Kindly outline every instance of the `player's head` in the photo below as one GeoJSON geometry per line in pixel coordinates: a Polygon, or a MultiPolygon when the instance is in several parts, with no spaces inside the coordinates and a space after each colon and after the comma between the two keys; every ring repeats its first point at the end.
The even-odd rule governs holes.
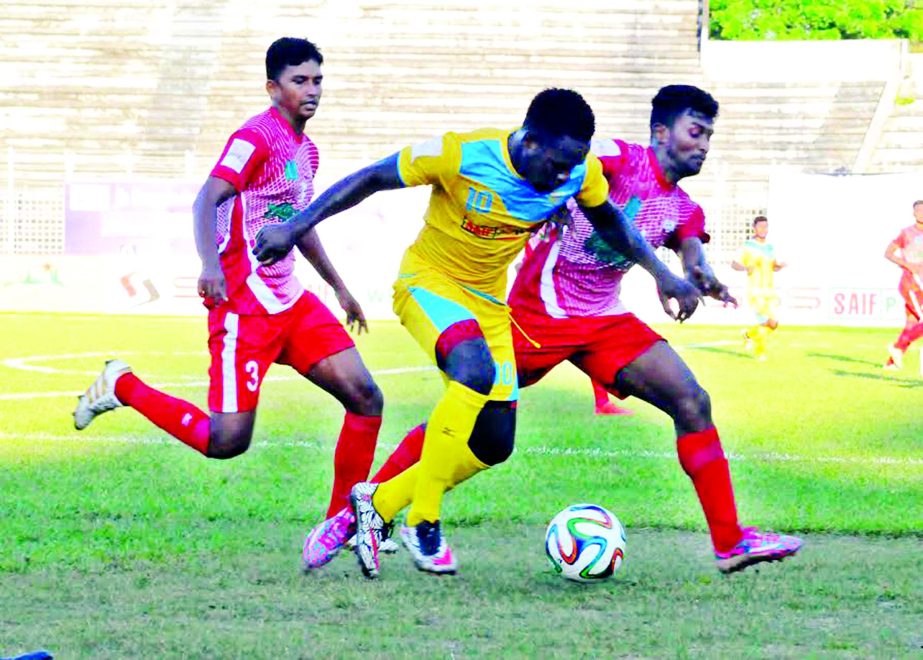
{"type": "Polygon", "coordinates": [[[913,210],[915,221],[919,223],[923,224],[923,200],[916,200],[913,205],[913,210]]]}
{"type": "Polygon", "coordinates": [[[323,57],[315,44],[303,38],[283,37],[272,43],[266,54],[266,71],[267,79],[266,88],[274,105],[292,120],[304,122],[315,114],[322,92],[321,86],[323,57]]]}
{"type": "Polygon", "coordinates": [[[768,235],[769,222],[767,217],[763,215],[759,215],[754,218],[752,223],[754,235],[760,239],[765,239],[768,235]]]}
{"type": "Polygon", "coordinates": [[[517,170],[536,190],[543,191],[553,190],[567,181],[572,169],[584,161],[589,151],[591,140],[595,130],[595,119],[592,109],[582,96],[573,90],[554,88],[544,90],[535,96],[529,106],[523,125],[524,133],[516,164],[517,170]]]}
{"type": "Polygon", "coordinates": [[[660,156],[666,159],[666,163],[661,159],[661,165],[668,165],[677,178],[696,175],[701,169],[710,147],[710,139],[714,130],[714,122],[718,114],[718,102],[708,93],[694,86],[686,85],[669,85],[660,89],[652,100],[652,109],[650,119],[651,141],[660,156]]]}

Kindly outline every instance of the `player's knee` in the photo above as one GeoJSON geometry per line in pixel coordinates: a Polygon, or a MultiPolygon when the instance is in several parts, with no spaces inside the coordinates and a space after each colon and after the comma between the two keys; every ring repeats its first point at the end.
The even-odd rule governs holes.
{"type": "Polygon", "coordinates": [[[711,426],[711,409],[710,398],[707,392],[695,383],[685,391],[676,402],[676,422],[678,426],[689,431],[697,431],[711,426]]]}
{"type": "Polygon", "coordinates": [[[513,453],[516,421],[516,402],[509,402],[489,401],[479,415],[477,419],[468,444],[474,456],[487,465],[496,465],[503,462],[509,458],[513,453]]]}
{"type": "Polygon", "coordinates": [[[355,383],[348,391],[348,396],[345,406],[350,412],[364,416],[381,416],[384,403],[383,393],[377,385],[374,380],[369,377],[361,382],[355,383]]]}
{"type": "Polygon", "coordinates": [[[211,434],[209,440],[208,449],[206,455],[209,458],[220,459],[230,459],[245,453],[249,447],[251,439],[251,434],[237,431],[235,432],[226,432],[218,431],[211,434]]]}
{"type": "Polygon", "coordinates": [[[444,365],[444,370],[448,377],[480,394],[488,395],[493,387],[496,376],[496,367],[486,343],[483,339],[462,342],[455,346],[446,357],[444,365]]]}

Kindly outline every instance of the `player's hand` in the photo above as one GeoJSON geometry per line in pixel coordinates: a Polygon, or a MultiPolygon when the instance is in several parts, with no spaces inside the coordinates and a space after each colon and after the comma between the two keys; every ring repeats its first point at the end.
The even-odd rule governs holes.
{"type": "Polygon", "coordinates": [[[566,228],[568,231],[573,230],[574,220],[570,210],[566,204],[548,217],[540,232],[541,237],[543,241],[549,241],[554,234],[563,235],[566,228]]]}
{"type": "Polygon", "coordinates": [[[669,271],[664,271],[663,275],[657,278],[658,295],[661,301],[664,311],[672,318],[682,323],[692,315],[697,307],[702,294],[696,286],[684,278],[679,277],[669,271]],[[678,311],[674,311],[670,303],[673,298],[678,302],[678,311]]]}
{"type": "Polygon", "coordinates": [[[340,305],[347,315],[346,324],[350,331],[356,331],[361,335],[363,331],[367,333],[368,329],[367,322],[363,311],[360,305],[348,290],[344,289],[334,291],[340,305]]]}
{"type": "Polygon", "coordinates": [[[706,266],[695,266],[691,269],[690,276],[691,280],[696,287],[705,295],[720,301],[726,306],[731,305],[736,308],[739,302],[730,294],[728,287],[719,281],[710,267],[706,266]]]}
{"type": "Polygon", "coordinates": [[[254,247],[252,252],[263,266],[269,266],[284,258],[293,249],[295,241],[291,226],[285,223],[263,226],[257,235],[254,247]]]}
{"type": "Polygon", "coordinates": [[[197,291],[200,297],[206,300],[207,305],[210,300],[215,305],[219,305],[227,301],[226,282],[220,263],[215,265],[204,265],[197,283],[197,291]]]}

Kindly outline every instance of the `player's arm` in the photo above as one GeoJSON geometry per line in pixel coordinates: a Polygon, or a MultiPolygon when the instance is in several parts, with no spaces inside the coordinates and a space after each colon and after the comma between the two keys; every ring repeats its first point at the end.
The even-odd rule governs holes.
{"type": "Polygon", "coordinates": [[[398,168],[398,154],[394,154],[347,176],[334,184],[318,197],[304,210],[285,223],[266,226],[258,233],[253,253],[263,265],[270,265],[285,257],[292,248],[304,235],[325,218],[335,215],[356,205],[377,192],[405,187],[398,168]]]}
{"type": "Polygon", "coordinates": [[[737,305],[737,301],[729,292],[728,287],[719,281],[710,265],[707,261],[702,241],[698,236],[690,236],[683,239],[678,250],[686,277],[704,294],[727,304],[737,305]]]}
{"type": "Polygon", "coordinates": [[[697,307],[701,295],[697,288],[685,279],[677,276],[661,261],[657,258],[652,248],[640,234],[628,218],[613,204],[608,200],[596,206],[586,206],[577,199],[581,209],[600,237],[614,249],[649,272],[657,283],[658,293],[665,311],[672,318],[683,321],[690,317],[697,307]],[[679,305],[679,312],[674,314],[669,301],[675,298],[679,305]]]}
{"type": "Polygon", "coordinates": [[[887,260],[906,270],[911,270],[909,263],[896,253],[902,248],[896,239],[890,243],[886,249],[884,256],[887,260]]]}
{"type": "Polygon", "coordinates": [[[358,324],[358,332],[368,331],[367,322],[360,305],[352,295],[329,259],[316,231],[312,229],[308,231],[298,239],[297,244],[300,251],[316,271],[333,290],[340,305],[347,314],[346,323],[352,329],[354,324],[358,324]]]}
{"type": "Polygon", "coordinates": [[[214,300],[217,305],[227,300],[225,277],[221,268],[216,239],[217,207],[238,193],[232,184],[225,180],[211,175],[200,190],[193,204],[194,228],[195,243],[202,263],[202,270],[197,283],[197,291],[201,297],[214,300]]]}
{"type": "Polygon", "coordinates": [[[731,268],[736,271],[743,271],[749,274],[754,268],[747,257],[746,252],[742,251],[738,257],[731,262],[731,268]]]}

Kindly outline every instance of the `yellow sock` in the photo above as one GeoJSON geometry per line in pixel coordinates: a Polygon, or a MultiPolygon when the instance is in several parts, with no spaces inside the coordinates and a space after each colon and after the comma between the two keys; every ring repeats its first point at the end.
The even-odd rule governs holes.
{"type": "MultiPolygon", "coordinates": [[[[399,512],[413,501],[413,497],[416,487],[419,462],[390,480],[381,484],[373,496],[373,503],[376,509],[386,522],[390,522],[399,512]]],[[[480,471],[487,469],[488,465],[477,459],[466,444],[459,463],[452,475],[448,486],[447,491],[480,471]]]]}
{"type": "Polygon", "coordinates": [[[772,330],[766,326],[761,325],[756,328],[756,332],[753,338],[754,344],[754,352],[757,356],[761,356],[765,354],[768,337],[772,330]]]}
{"type": "Polygon", "coordinates": [[[486,468],[486,464],[476,459],[467,445],[477,418],[488,398],[452,380],[428,421],[421,458],[416,473],[416,482],[412,505],[407,517],[407,525],[414,526],[425,520],[432,522],[439,520],[442,497],[446,490],[486,468]]]}
{"type": "Polygon", "coordinates": [[[387,481],[380,484],[373,496],[373,504],[376,510],[386,522],[390,522],[402,509],[411,503],[416,486],[419,462],[387,481]]]}

